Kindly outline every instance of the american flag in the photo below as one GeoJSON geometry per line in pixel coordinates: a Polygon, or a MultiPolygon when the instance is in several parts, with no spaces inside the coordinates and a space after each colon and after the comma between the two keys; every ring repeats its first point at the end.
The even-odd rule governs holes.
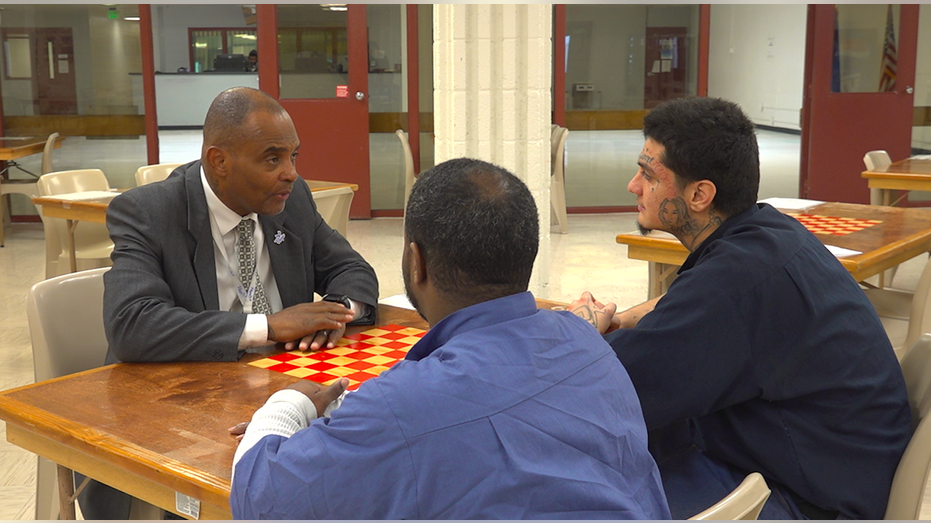
{"type": "Polygon", "coordinates": [[[887,6],[887,19],[885,37],[883,48],[883,56],[881,66],[881,76],[879,86],[879,92],[890,92],[895,90],[897,70],[897,55],[893,23],[892,5],[887,6]]]}

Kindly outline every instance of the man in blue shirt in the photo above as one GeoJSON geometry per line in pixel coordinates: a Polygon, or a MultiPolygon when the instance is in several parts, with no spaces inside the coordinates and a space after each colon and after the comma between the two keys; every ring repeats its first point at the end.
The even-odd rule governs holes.
{"type": "Polygon", "coordinates": [[[345,388],[345,379],[325,388],[303,381],[273,395],[253,416],[234,459],[231,505],[235,518],[336,519],[657,519],[669,517],[658,470],[648,451],[646,430],[633,385],[608,344],[586,323],[570,313],[539,310],[527,289],[538,246],[538,212],[528,188],[508,171],[478,160],[458,159],[442,163],[419,177],[407,205],[402,271],[409,300],[432,328],[395,367],[343,397],[338,409],[331,403],[345,388]]]}
{"type": "Polygon", "coordinates": [[[910,437],[909,409],[902,373],[879,318],[856,282],[815,236],[794,219],[765,204],[756,204],[759,181],[759,154],[752,123],[735,104],[712,98],[672,100],[653,110],[644,120],[645,144],[638,160],[640,168],[627,188],[637,196],[640,228],[670,231],[691,253],[666,295],[615,315],[613,303],[606,309],[587,292],[569,308],[605,332],[616,329],[606,337],[629,372],[639,396],[674,519],[688,517],[721,499],[750,472],[760,471],[773,491],[760,519],[882,519],[895,469],[910,437]]]}

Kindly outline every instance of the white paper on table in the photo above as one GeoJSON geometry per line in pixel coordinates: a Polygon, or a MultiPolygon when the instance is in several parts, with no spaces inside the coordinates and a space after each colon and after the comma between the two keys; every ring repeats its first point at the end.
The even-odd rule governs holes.
{"type": "Polygon", "coordinates": [[[931,154],[926,154],[924,155],[915,155],[910,157],[909,159],[916,160],[931,160],[931,154]]]}
{"type": "Polygon", "coordinates": [[[118,195],[109,191],[85,191],[87,192],[71,193],[52,195],[48,196],[50,197],[64,200],[75,201],[101,199],[111,199],[118,195]]]}
{"type": "Polygon", "coordinates": [[[381,304],[383,304],[411,310],[415,310],[415,309],[408,299],[406,295],[402,294],[398,294],[384,298],[378,301],[381,304]]]}
{"type": "Polygon", "coordinates": [[[758,203],[766,203],[778,209],[793,210],[803,210],[825,203],[822,201],[803,199],[773,197],[758,201],[758,203]]]}
{"type": "Polygon", "coordinates": [[[852,250],[839,247],[831,245],[824,245],[834,256],[838,258],[857,255],[862,254],[861,251],[852,250]]]}

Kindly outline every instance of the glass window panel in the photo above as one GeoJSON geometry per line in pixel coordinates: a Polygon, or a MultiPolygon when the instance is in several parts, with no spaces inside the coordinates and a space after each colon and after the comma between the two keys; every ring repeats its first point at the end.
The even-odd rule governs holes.
{"type": "MultiPolygon", "coordinates": [[[[137,5],[5,4],[0,7],[0,27],[4,42],[4,52],[0,54],[0,67],[4,72],[2,84],[3,130],[5,136],[31,136],[43,140],[54,131],[65,137],[61,147],[53,153],[53,169],[69,170],[93,167],[104,171],[112,187],[133,187],[135,170],[146,163],[145,121],[141,85],[141,50],[137,5]],[[29,65],[16,63],[29,56],[29,65]]],[[[24,197],[11,200],[13,215],[36,214],[34,206],[24,197]]],[[[41,153],[15,159],[24,168],[34,173],[41,173],[41,153]]],[[[27,174],[15,168],[8,174],[13,178],[30,178],[27,174]]]]}
{"type": "Polygon", "coordinates": [[[832,74],[832,91],[837,92],[881,92],[893,90],[899,30],[899,5],[851,4],[837,4],[835,8],[836,21],[835,58],[832,74]],[[882,74],[891,67],[891,74],[882,74]]]}
{"type": "Polygon", "coordinates": [[[221,91],[236,86],[258,87],[258,73],[244,71],[248,54],[254,49],[261,53],[252,37],[256,35],[256,18],[253,7],[236,4],[189,5],[175,4],[155,4],[151,5],[155,70],[155,87],[159,129],[159,155],[161,163],[185,163],[199,158],[202,141],[202,128],[209,105],[221,91]],[[227,72],[215,72],[215,58],[222,53],[241,56],[226,61],[227,72]]]}
{"type": "Polygon", "coordinates": [[[247,57],[251,50],[257,49],[257,33],[253,30],[231,30],[226,32],[227,36],[227,49],[229,54],[241,54],[247,57]]]}
{"type": "Polygon", "coordinates": [[[592,5],[570,4],[566,6],[566,82],[565,89],[566,125],[570,130],[566,145],[566,198],[568,207],[605,207],[635,205],[635,198],[617,178],[618,170],[628,169],[632,177],[642,142],[642,119],[649,110],[665,100],[697,95],[699,5],[592,5]]]}
{"type": "Polygon", "coordinates": [[[372,185],[372,210],[399,209],[403,207],[405,187],[405,165],[403,149],[395,133],[397,129],[407,129],[408,103],[406,72],[406,38],[407,30],[406,5],[379,5],[371,4],[366,7],[366,18],[368,29],[368,65],[370,128],[370,177],[372,185]],[[388,163],[385,158],[398,159],[388,163]]]}
{"type": "Polygon", "coordinates": [[[338,85],[348,85],[348,50],[346,44],[347,13],[344,5],[278,5],[278,25],[280,88],[281,99],[302,98],[335,98],[338,85]]]}
{"type": "Polygon", "coordinates": [[[11,79],[15,78],[20,79],[32,77],[32,44],[27,35],[15,34],[10,35],[5,33],[4,42],[4,52],[7,63],[6,76],[11,79]]]}

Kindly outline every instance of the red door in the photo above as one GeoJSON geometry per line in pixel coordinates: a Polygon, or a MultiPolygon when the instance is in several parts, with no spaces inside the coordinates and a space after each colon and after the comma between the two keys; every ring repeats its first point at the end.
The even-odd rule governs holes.
{"type": "MultiPolygon", "coordinates": [[[[877,92],[880,84],[864,86],[875,92],[833,92],[832,84],[835,32],[835,10],[833,5],[809,5],[807,37],[804,97],[802,113],[800,197],[820,200],[859,203],[869,203],[869,190],[866,182],[860,175],[865,168],[862,158],[867,151],[885,149],[894,161],[910,156],[919,6],[902,4],[901,8],[897,50],[897,74],[894,89],[888,92],[877,92]]],[[[851,42],[852,38],[841,36],[838,40],[840,50],[851,49],[851,56],[859,56],[870,50],[851,42]]],[[[885,10],[876,25],[882,28],[886,25],[885,10]]],[[[882,64],[874,59],[876,72],[882,64]]],[[[883,41],[873,37],[870,42],[883,41]]]]}
{"type": "Polygon", "coordinates": [[[368,90],[368,72],[369,68],[366,21],[366,5],[350,3],[347,7],[315,4],[257,4],[259,68],[259,88],[277,99],[292,117],[301,142],[298,170],[304,178],[357,184],[359,188],[355,194],[350,212],[352,218],[371,218],[370,192],[368,90]]]}

